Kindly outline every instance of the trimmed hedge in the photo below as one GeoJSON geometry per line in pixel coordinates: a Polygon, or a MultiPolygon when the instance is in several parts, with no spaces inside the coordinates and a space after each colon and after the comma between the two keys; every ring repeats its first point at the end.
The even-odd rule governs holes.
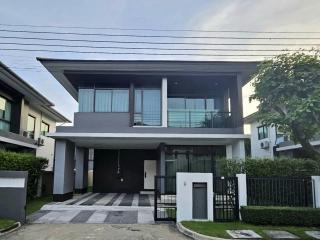
{"type": "Polygon", "coordinates": [[[46,168],[48,161],[47,159],[38,157],[32,154],[26,153],[18,153],[14,152],[0,151],[0,170],[23,171],[28,171],[28,186],[27,193],[28,199],[35,197],[37,193],[37,187],[39,178],[42,170],[46,168]]]}
{"type": "Polygon", "coordinates": [[[234,176],[239,173],[246,173],[250,177],[260,177],[283,176],[308,177],[313,175],[318,176],[320,175],[320,162],[309,159],[300,159],[296,158],[280,157],[281,158],[269,159],[260,159],[248,158],[244,161],[241,162],[236,160],[222,159],[218,159],[217,164],[219,175],[224,176],[234,176]]]}
{"type": "Polygon", "coordinates": [[[263,225],[283,225],[302,226],[309,227],[316,226],[320,226],[320,209],[312,208],[306,208],[284,207],[266,207],[249,206],[245,207],[241,207],[241,213],[242,221],[252,224],[263,225]]]}

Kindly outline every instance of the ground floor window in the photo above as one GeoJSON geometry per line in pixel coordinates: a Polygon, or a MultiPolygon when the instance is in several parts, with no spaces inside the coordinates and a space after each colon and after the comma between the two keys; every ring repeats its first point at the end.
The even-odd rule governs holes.
{"type": "Polygon", "coordinates": [[[215,173],[216,165],[216,160],[217,158],[225,156],[225,146],[167,146],[165,152],[165,160],[166,176],[176,176],[176,172],[192,172],[211,173],[215,173]]]}

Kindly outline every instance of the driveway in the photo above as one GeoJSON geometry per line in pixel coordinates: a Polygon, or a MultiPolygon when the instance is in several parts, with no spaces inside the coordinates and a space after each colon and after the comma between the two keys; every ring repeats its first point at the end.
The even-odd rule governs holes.
{"type": "Polygon", "coordinates": [[[68,240],[82,239],[107,240],[145,240],[163,240],[172,239],[176,240],[189,239],[178,232],[173,225],[163,224],[155,224],[151,225],[145,224],[128,225],[122,224],[123,225],[103,224],[27,224],[19,230],[0,239],[15,240],[38,240],[36,239],[51,240],[59,239],[68,240]]]}
{"type": "Polygon", "coordinates": [[[105,194],[99,193],[88,193],[83,195],[79,195],[72,199],[62,202],[50,203],[45,205],[38,211],[27,217],[28,223],[40,223],[44,224],[51,223],[55,224],[66,223],[73,223],[108,224],[134,224],[138,223],[143,224],[150,224],[154,223],[154,208],[152,204],[153,195],[133,194],[125,194],[109,193],[105,194]]]}

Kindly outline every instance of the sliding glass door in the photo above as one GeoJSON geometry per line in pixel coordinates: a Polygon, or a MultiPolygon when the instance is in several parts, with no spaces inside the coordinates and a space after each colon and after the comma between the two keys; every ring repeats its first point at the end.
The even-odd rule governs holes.
{"type": "Polygon", "coordinates": [[[134,125],[151,126],[157,126],[161,125],[161,94],[159,89],[136,89],[135,91],[134,114],[134,125]]]}

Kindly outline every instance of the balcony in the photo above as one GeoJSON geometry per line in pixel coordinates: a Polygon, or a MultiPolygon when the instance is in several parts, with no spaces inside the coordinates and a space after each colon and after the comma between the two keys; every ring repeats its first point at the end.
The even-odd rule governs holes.
{"type": "Polygon", "coordinates": [[[168,127],[185,128],[229,128],[233,126],[231,116],[231,112],[204,111],[192,110],[168,110],[168,127]]]}

